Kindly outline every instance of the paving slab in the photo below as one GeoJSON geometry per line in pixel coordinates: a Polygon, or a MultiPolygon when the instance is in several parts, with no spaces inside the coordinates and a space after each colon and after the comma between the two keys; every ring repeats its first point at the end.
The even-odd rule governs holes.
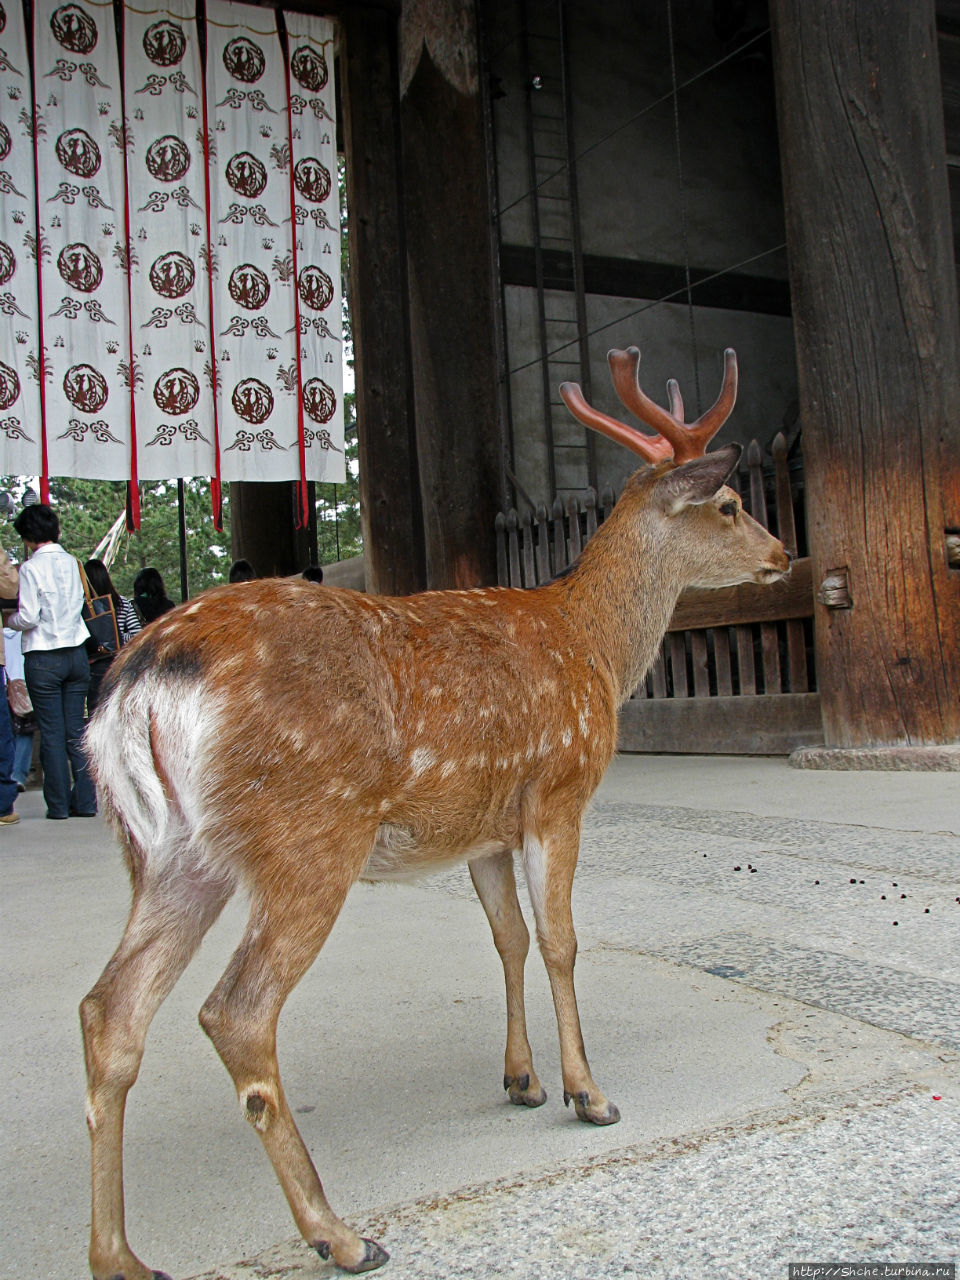
{"type": "MultiPolygon", "coordinates": [[[[284,1085],[335,1209],[394,1254],[384,1276],[786,1276],[786,1261],[822,1256],[958,1257],[960,1144],[960,779],[950,776],[792,771],[783,759],[625,756],[612,765],[587,821],[573,901],[580,943],[576,985],[593,1073],[624,1115],[617,1127],[584,1127],[562,1106],[555,1024],[544,969],[534,952],[527,967],[530,1038],[549,1102],[537,1111],[510,1107],[500,1092],[504,1023],[501,968],[464,867],[407,886],[357,886],[320,958],[287,1003],[279,1030],[284,1085]]],[[[45,822],[38,793],[21,798],[22,823],[0,833],[4,874],[0,1030],[7,1066],[8,1118],[1,1137],[3,1274],[61,1280],[86,1274],[88,1159],[77,1007],[119,938],[129,898],[114,841],[99,821],[45,822]]],[[[245,912],[232,903],[156,1018],[128,1111],[126,1155],[128,1231],[136,1252],[173,1276],[325,1276],[333,1270],[298,1242],[271,1170],[195,1017],[239,937],[245,912]]]]}

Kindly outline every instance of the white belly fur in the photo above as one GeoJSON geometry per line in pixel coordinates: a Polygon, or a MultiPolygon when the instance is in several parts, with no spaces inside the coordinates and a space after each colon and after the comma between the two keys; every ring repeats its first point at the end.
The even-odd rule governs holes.
{"type": "Polygon", "coordinates": [[[412,833],[406,828],[383,824],[378,829],[375,844],[360,874],[360,880],[372,881],[413,879],[445,869],[453,864],[498,851],[502,846],[493,841],[481,842],[475,846],[447,851],[421,848],[412,833]]]}

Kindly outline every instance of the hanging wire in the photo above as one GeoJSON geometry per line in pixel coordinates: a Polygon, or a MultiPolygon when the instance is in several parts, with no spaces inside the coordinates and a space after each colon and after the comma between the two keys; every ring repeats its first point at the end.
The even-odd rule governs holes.
{"type": "MultiPolygon", "coordinates": [[[[575,155],[573,162],[577,163],[621,132],[675,96],[676,92],[686,89],[769,35],[770,31],[769,25],[751,37],[741,45],[678,85],[674,84],[670,91],[665,93],[594,141],[575,155]]],[[[525,200],[531,197],[565,171],[568,165],[564,165],[500,209],[498,213],[499,218],[525,200]]]]}
{"type": "MultiPolygon", "coordinates": [[[[664,303],[674,301],[687,295],[690,288],[695,288],[734,273],[757,262],[786,250],[786,241],[722,269],[704,276],[692,286],[686,284],[656,299],[646,301],[644,305],[590,330],[587,336],[592,337],[608,329],[613,328],[664,303]]],[[[541,356],[513,367],[508,372],[509,377],[541,362],[541,356]]],[[[548,359],[579,342],[579,338],[575,338],[548,352],[548,359]]]]}
{"type": "Polygon", "coordinates": [[[677,82],[672,0],[666,0],[666,10],[671,76],[673,91],[673,109],[682,250],[691,344],[691,354],[694,368],[696,411],[698,417],[702,409],[695,315],[692,296],[686,194],[683,173],[680,127],[679,96],[677,82]]]}

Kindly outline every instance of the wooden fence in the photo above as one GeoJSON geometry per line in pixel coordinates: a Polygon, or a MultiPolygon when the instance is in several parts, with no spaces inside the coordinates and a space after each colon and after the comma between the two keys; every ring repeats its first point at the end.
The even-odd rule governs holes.
{"type": "MultiPolygon", "coordinates": [[[[767,588],[750,584],[718,590],[688,590],[680,598],[656,662],[620,714],[620,748],[625,751],[778,754],[823,741],[813,653],[813,596],[811,567],[805,544],[802,470],[797,459],[790,460],[782,432],[774,439],[767,463],[756,440],[746,448],[738,475],[731,483],[740,489],[745,508],[764,526],[773,529],[797,559],[788,578],[767,588]]],[[[549,512],[546,506],[498,514],[496,522],[499,583],[529,588],[547,581],[573,561],[613,507],[617,497],[610,487],[598,497],[591,490],[584,499],[556,500],[549,512]]]]}

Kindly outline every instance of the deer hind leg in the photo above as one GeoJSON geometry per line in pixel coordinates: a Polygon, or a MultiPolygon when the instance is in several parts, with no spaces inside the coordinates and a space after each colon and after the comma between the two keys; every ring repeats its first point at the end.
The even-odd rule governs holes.
{"type": "Polygon", "coordinates": [[[201,1010],[200,1020],[233,1079],[245,1117],[259,1133],[303,1238],[325,1258],[331,1258],[347,1272],[369,1271],[383,1264],[389,1256],[376,1242],[362,1238],[336,1216],[326,1200],[320,1180],[292,1116],[280,1082],[276,1048],[277,1021],[286,998],[315,959],[342,906],[353,877],[344,877],[340,884],[323,883],[318,894],[316,883],[286,886],[280,899],[273,889],[268,902],[265,894],[255,895],[246,932],[225,973],[201,1010]]]}
{"type": "Polygon", "coordinates": [[[468,865],[474,886],[489,921],[497,950],[503,963],[506,988],[507,1020],[504,1085],[512,1104],[539,1107],[546,1101],[546,1094],[534,1070],[526,1028],[524,1001],[524,966],[529,947],[529,934],[522,915],[517,895],[512,851],[504,851],[470,861],[468,865]]]}
{"type": "Polygon", "coordinates": [[[550,982],[558,1024],[565,1103],[574,1102],[577,1115],[582,1120],[601,1125],[612,1124],[621,1119],[617,1107],[606,1099],[593,1079],[585,1054],[574,987],[573,974],[577,948],[571,909],[572,882],[578,855],[580,827],[577,813],[562,826],[557,820],[562,810],[546,824],[542,816],[524,833],[524,869],[537,923],[538,940],[550,982]]]}
{"type": "Polygon", "coordinates": [[[125,1235],[122,1154],[124,1113],[127,1094],[137,1077],[150,1022],[232,893],[232,884],[195,877],[185,894],[183,887],[149,879],[136,885],[132,909],[121,943],[100,978],[80,1006],[87,1074],[87,1119],[91,1140],[92,1168],[92,1220],[89,1258],[94,1280],[150,1280],[163,1274],[149,1270],[130,1250],[125,1235]]]}

